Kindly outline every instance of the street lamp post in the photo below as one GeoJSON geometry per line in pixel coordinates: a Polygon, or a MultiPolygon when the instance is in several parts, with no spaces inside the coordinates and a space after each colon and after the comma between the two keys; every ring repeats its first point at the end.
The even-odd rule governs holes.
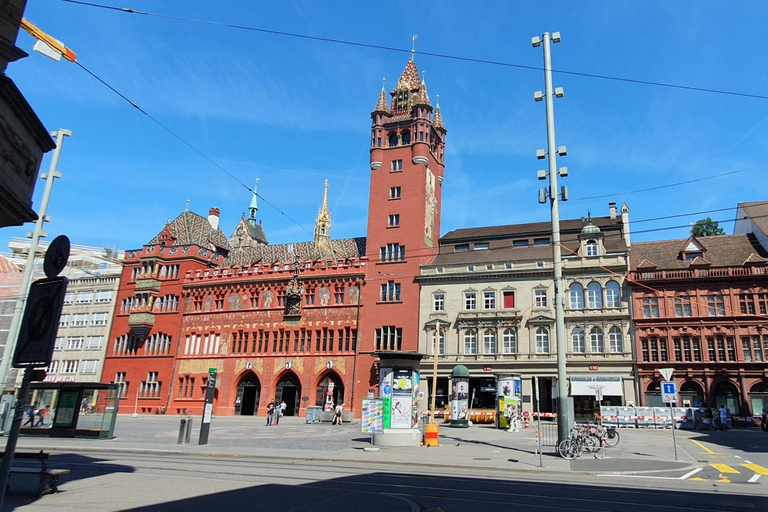
{"type": "Polygon", "coordinates": [[[556,149],[554,115],[554,98],[563,96],[562,88],[553,89],[550,42],[560,43],[560,32],[555,32],[551,35],[546,32],[540,37],[532,37],[533,48],[543,45],[545,80],[545,92],[537,91],[533,94],[536,102],[545,100],[547,135],[548,144],[547,151],[541,149],[537,150],[537,159],[548,158],[548,171],[538,170],[538,179],[543,180],[549,177],[550,187],[539,191],[539,203],[546,203],[548,197],[551,203],[551,214],[555,300],[555,334],[557,357],[557,408],[558,442],[567,438],[573,422],[573,411],[572,398],[567,395],[566,356],[566,340],[564,318],[564,297],[560,233],[559,199],[567,200],[567,186],[558,191],[558,175],[564,177],[568,175],[567,166],[557,170],[556,154],[564,157],[567,153],[565,145],[556,149]]]}

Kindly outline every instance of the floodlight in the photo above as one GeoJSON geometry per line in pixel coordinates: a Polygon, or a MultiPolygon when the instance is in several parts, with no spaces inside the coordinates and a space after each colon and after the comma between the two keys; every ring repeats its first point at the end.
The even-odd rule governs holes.
{"type": "Polygon", "coordinates": [[[566,156],[567,154],[567,150],[565,145],[561,146],[560,146],[557,151],[558,155],[562,156],[566,156]]]}
{"type": "Polygon", "coordinates": [[[552,40],[554,43],[558,43],[561,41],[561,37],[560,32],[554,32],[552,35],[552,40]]]}
{"type": "Polygon", "coordinates": [[[567,177],[568,175],[568,169],[566,166],[559,168],[559,176],[563,177],[567,177]]]}
{"type": "Polygon", "coordinates": [[[542,91],[535,91],[534,94],[534,100],[537,102],[541,102],[544,97],[544,95],[542,91]]]}
{"type": "Polygon", "coordinates": [[[564,91],[562,87],[559,87],[555,88],[555,96],[558,98],[562,98],[564,95],[564,91]]]}
{"type": "Polygon", "coordinates": [[[547,202],[547,189],[540,189],[538,192],[538,202],[542,204],[543,204],[547,202]]]}
{"type": "Polygon", "coordinates": [[[568,190],[567,186],[562,186],[561,189],[561,197],[562,201],[567,201],[568,199],[568,190]]]}
{"type": "Polygon", "coordinates": [[[540,180],[545,180],[547,176],[547,175],[546,171],[542,169],[537,171],[537,178],[540,180]]]}
{"type": "Polygon", "coordinates": [[[539,47],[541,42],[541,38],[537,36],[536,36],[532,38],[532,45],[534,48],[539,47]]]}
{"type": "Polygon", "coordinates": [[[543,149],[537,149],[536,151],[536,155],[537,159],[544,159],[546,156],[546,151],[543,149]]]}

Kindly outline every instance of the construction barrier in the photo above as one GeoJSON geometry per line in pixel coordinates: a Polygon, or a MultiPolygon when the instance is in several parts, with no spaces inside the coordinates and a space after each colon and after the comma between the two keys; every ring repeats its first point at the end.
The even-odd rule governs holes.
{"type": "Polygon", "coordinates": [[[691,409],[693,416],[693,430],[706,430],[710,428],[709,424],[710,420],[705,417],[707,408],[700,407],[691,409]]]}
{"type": "Polygon", "coordinates": [[[653,408],[649,407],[635,407],[636,417],[636,423],[637,427],[642,428],[654,428],[654,419],[653,408]]]}
{"type": "Polygon", "coordinates": [[[654,427],[657,428],[671,428],[672,424],[672,418],[668,407],[653,407],[654,427]]]}
{"type": "Polygon", "coordinates": [[[557,424],[547,423],[545,424],[541,424],[540,428],[536,429],[536,454],[541,449],[543,454],[545,452],[556,452],[558,441],[558,431],[557,424]]]}
{"type": "Polygon", "coordinates": [[[691,408],[686,408],[674,407],[673,411],[675,422],[675,427],[678,429],[693,429],[693,412],[691,408]]]}
{"type": "Polygon", "coordinates": [[[600,419],[602,424],[606,426],[612,426],[616,427],[619,426],[618,418],[617,413],[617,407],[613,406],[600,406],[600,419]]]}
{"type": "Polygon", "coordinates": [[[424,446],[438,446],[439,430],[439,424],[435,423],[425,423],[424,442],[424,446]]]}
{"type": "Polygon", "coordinates": [[[636,412],[634,407],[616,407],[618,427],[629,428],[636,428],[636,412]]]}

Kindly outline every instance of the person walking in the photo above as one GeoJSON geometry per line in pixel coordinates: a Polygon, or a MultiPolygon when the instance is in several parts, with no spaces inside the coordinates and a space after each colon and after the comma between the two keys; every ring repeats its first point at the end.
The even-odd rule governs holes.
{"type": "Polygon", "coordinates": [[[270,426],[274,425],[274,420],[276,408],[274,402],[275,401],[270,401],[268,405],[267,406],[267,421],[266,426],[270,426]]]}
{"type": "Polygon", "coordinates": [[[280,417],[283,417],[285,413],[287,406],[284,400],[281,400],[280,406],[279,407],[280,417]]]}
{"type": "Polygon", "coordinates": [[[706,408],[704,421],[707,425],[707,430],[711,430],[713,429],[714,417],[711,408],[706,408]]]}
{"type": "Polygon", "coordinates": [[[276,398],[273,402],[275,407],[274,412],[274,421],[273,425],[277,426],[279,424],[279,420],[282,414],[280,404],[277,403],[276,398]]]}
{"type": "Polygon", "coordinates": [[[727,429],[728,409],[725,408],[724,405],[721,405],[719,410],[720,422],[720,430],[722,431],[726,431],[727,429]]]}
{"type": "Polygon", "coordinates": [[[332,423],[332,424],[336,424],[340,425],[342,424],[342,420],[343,404],[339,403],[340,404],[337,404],[334,410],[334,417],[332,423]]]}

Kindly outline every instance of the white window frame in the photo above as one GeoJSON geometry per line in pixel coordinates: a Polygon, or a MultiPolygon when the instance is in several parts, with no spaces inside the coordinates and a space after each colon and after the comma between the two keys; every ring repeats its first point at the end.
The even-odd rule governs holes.
{"type": "Polygon", "coordinates": [[[483,334],[483,353],[487,355],[495,355],[497,351],[497,340],[496,331],[492,329],[486,329],[483,334]]]}
{"type": "Polygon", "coordinates": [[[609,329],[608,338],[608,348],[611,353],[623,353],[624,350],[623,345],[623,333],[619,327],[615,326],[609,329]]]}
{"type": "Polygon", "coordinates": [[[534,292],[534,308],[548,308],[548,303],[547,290],[545,289],[535,289],[534,292]]]}
{"type": "Polygon", "coordinates": [[[83,336],[71,336],[67,338],[67,343],[66,350],[81,350],[83,346],[84,338],[83,336]]]}
{"type": "Polygon", "coordinates": [[[535,348],[537,354],[550,354],[550,347],[549,332],[546,327],[538,327],[535,332],[535,348]]]}
{"type": "Polygon", "coordinates": [[[72,316],[72,326],[86,326],[88,323],[88,313],[74,313],[72,316]]]}
{"type": "Polygon", "coordinates": [[[96,374],[98,369],[98,365],[99,361],[97,360],[83,360],[82,365],[81,374],[96,374]]]}
{"type": "Polygon", "coordinates": [[[107,326],[109,319],[109,312],[96,312],[91,315],[91,326],[107,326]]]}
{"type": "Polygon", "coordinates": [[[93,302],[94,295],[93,291],[78,291],[76,297],[76,304],[89,304],[93,302]]]}
{"type": "Polygon", "coordinates": [[[503,342],[502,345],[503,354],[517,354],[517,343],[516,328],[508,328],[504,330],[502,337],[503,342]]]}
{"type": "Polygon", "coordinates": [[[95,335],[93,336],[89,336],[87,337],[85,346],[86,350],[95,350],[103,348],[104,339],[104,335],[95,335]]]}
{"type": "Polygon", "coordinates": [[[477,355],[477,331],[474,329],[468,329],[464,331],[464,355],[477,355]]]}
{"type": "Polygon", "coordinates": [[[580,327],[577,327],[573,329],[571,334],[572,350],[574,354],[581,354],[586,353],[586,349],[585,340],[586,337],[584,329],[580,327]]]}
{"type": "Polygon", "coordinates": [[[605,287],[605,307],[610,308],[621,308],[621,286],[615,281],[609,281],[605,287]]]}
{"type": "Polygon", "coordinates": [[[496,310],[496,291],[483,291],[484,309],[487,310],[496,310]]]}
{"type": "Polygon", "coordinates": [[[575,310],[579,310],[584,309],[584,287],[579,283],[572,283],[569,290],[569,301],[570,309],[575,310]]]}
{"type": "Polygon", "coordinates": [[[445,311],[445,293],[438,293],[433,295],[433,311],[437,312],[441,312],[445,311]]]}
{"type": "Polygon", "coordinates": [[[587,309],[602,309],[603,305],[603,292],[602,288],[599,283],[593,282],[588,285],[587,290],[587,309]]]}
{"type": "Polygon", "coordinates": [[[473,311],[477,309],[477,292],[464,292],[464,310],[473,311]]]}
{"type": "Polygon", "coordinates": [[[593,327],[590,331],[590,345],[591,353],[605,353],[605,343],[603,330],[599,327],[593,327]]]}

